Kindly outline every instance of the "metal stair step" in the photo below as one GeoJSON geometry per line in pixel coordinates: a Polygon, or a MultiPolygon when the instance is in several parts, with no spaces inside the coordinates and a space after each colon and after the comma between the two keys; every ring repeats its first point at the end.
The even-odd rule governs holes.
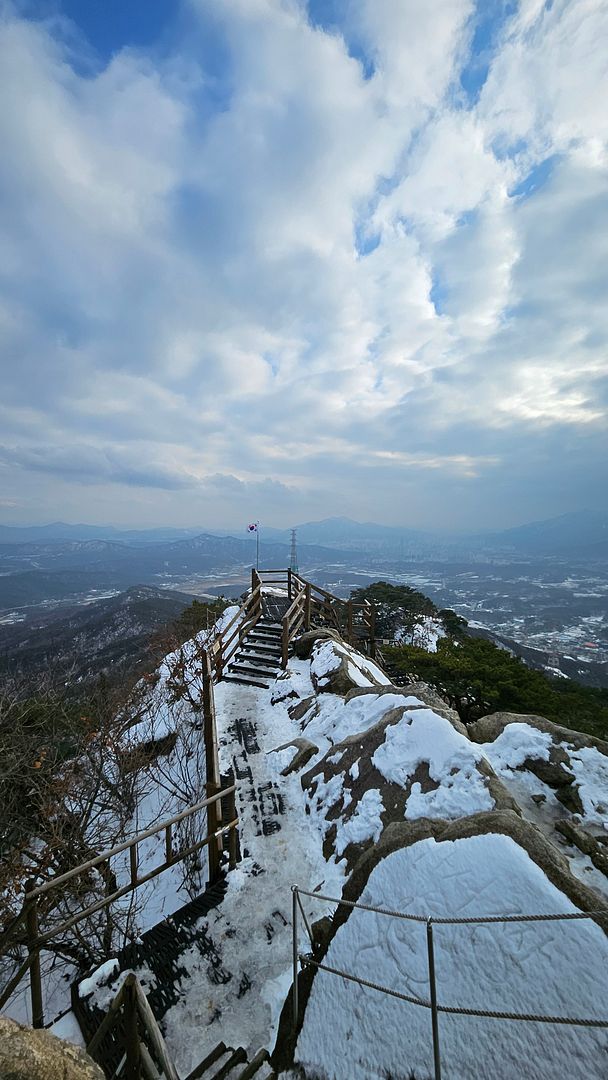
{"type": "Polygon", "coordinates": [[[279,673],[278,667],[256,667],[252,664],[231,664],[227,672],[231,675],[250,675],[255,678],[270,679],[274,680],[279,673]]]}
{"type": "Polygon", "coordinates": [[[273,656],[277,655],[280,656],[282,651],[280,645],[277,645],[260,641],[245,639],[240,647],[241,650],[258,651],[273,656]]]}

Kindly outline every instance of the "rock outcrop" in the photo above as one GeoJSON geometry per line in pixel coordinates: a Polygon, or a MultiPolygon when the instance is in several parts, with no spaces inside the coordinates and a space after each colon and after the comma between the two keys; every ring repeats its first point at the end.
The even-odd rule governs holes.
{"type": "Polygon", "coordinates": [[[5,1017],[0,1017],[0,1080],[104,1080],[104,1075],[100,1067],[81,1049],[70,1043],[56,1037],[46,1030],[34,1030],[5,1017]]]}

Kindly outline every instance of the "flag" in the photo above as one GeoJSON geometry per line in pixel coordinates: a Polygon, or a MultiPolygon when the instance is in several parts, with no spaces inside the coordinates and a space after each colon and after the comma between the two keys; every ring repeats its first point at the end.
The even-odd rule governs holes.
{"type": "Polygon", "coordinates": [[[252,523],[248,525],[248,532],[252,533],[258,531],[258,527],[259,523],[255,522],[257,523],[252,523]]]}

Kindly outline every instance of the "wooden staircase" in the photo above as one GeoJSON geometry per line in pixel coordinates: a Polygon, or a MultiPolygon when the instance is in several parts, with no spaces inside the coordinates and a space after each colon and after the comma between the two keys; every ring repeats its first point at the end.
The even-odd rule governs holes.
{"type": "MultiPolygon", "coordinates": [[[[129,973],[91,1039],[87,1043],[87,1052],[100,1066],[108,1080],[115,1080],[119,1077],[132,1080],[180,1080],[157,1020],[139,981],[134,973],[129,973]]],[[[270,1055],[266,1049],[259,1049],[250,1060],[244,1047],[232,1048],[221,1041],[183,1080],[251,1080],[254,1076],[261,1080],[275,1080],[276,1074],[270,1064],[270,1055]]]]}
{"type": "Polygon", "coordinates": [[[247,633],[229,663],[223,676],[224,680],[267,689],[280,672],[282,657],[282,625],[264,616],[247,633]]]}
{"type": "Polygon", "coordinates": [[[276,1075],[269,1062],[269,1055],[267,1049],[260,1049],[250,1061],[246,1052],[242,1047],[235,1049],[220,1042],[208,1056],[189,1074],[186,1080],[249,1080],[255,1076],[258,1080],[272,1080],[276,1075]]]}

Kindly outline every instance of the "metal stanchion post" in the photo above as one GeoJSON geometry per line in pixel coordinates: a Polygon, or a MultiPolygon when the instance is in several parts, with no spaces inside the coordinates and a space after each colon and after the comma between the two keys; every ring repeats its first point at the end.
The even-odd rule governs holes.
{"type": "Polygon", "coordinates": [[[297,1027],[299,1007],[298,992],[298,939],[297,918],[298,889],[297,885],[292,885],[292,948],[293,970],[293,988],[292,992],[293,1030],[295,1035],[297,1027]]]}
{"type": "Polygon", "coordinates": [[[432,917],[429,916],[427,923],[427,943],[430,993],[432,1025],[434,1064],[434,1074],[435,1080],[441,1080],[441,1069],[439,1036],[435,970],[432,917]]]}

